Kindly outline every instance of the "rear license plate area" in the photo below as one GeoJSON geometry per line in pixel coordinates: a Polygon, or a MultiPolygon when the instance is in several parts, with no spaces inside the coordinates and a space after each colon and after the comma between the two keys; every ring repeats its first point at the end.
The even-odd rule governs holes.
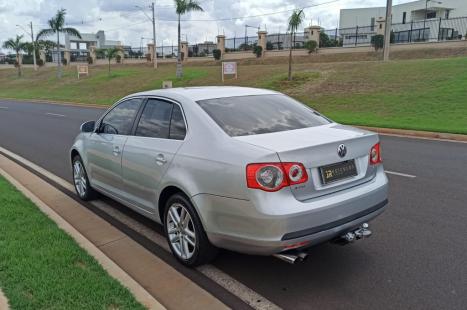
{"type": "Polygon", "coordinates": [[[321,176],[322,183],[325,185],[334,182],[349,178],[357,175],[357,171],[356,166],[354,160],[350,160],[323,166],[319,168],[321,176]]]}

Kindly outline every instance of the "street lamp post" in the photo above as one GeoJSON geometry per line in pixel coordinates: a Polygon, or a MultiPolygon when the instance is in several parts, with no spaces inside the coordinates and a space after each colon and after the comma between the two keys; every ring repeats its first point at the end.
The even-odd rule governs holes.
{"type": "Polygon", "coordinates": [[[156,38],[155,21],[155,6],[153,1],[151,6],[152,8],[152,15],[153,33],[153,44],[154,42],[153,49],[154,65],[154,69],[158,68],[157,67],[157,61],[156,44],[156,38]]]}
{"type": "Polygon", "coordinates": [[[383,61],[388,61],[389,59],[390,38],[392,22],[392,0],[387,0],[386,12],[385,27],[384,39],[383,52],[383,61]]]}
{"type": "Polygon", "coordinates": [[[155,6],[153,1],[150,7],[152,11],[152,18],[148,16],[144,10],[140,6],[136,5],[135,7],[139,8],[152,23],[153,33],[153,59],[154,69],[157,69],[157,63],[156,44],[156,38],[155,19],[155,6]]]}
{"type": "Polygon", "coordinates": [[[427,15],[427,10],[428,2],[431,0],[426,0],[425,3],[424,21],[423,26],[423,39],[425,42],[425,30],[427,15]]]}
{"type": "Polygon", "coordinates": [[[30,25],[30,32],[27,31],[24,27],[20,25],[15,25],[18,27],[19,27],[28,34],[31,35],[31,40],[33,48],[33,60],[34,70],[37,71],[36,56],[36,49],[34,37],[33,32],[33,25],[31,20],[30,25]]]}
{"type": "Polygon", "coordinates": [[[252,26],[248,25],[245,24],[245,50],[247,47],[248,43],[247,28],[251,28],[258,29],[259,32],[260,28],[259,26],[257,27],[252,26]]]}

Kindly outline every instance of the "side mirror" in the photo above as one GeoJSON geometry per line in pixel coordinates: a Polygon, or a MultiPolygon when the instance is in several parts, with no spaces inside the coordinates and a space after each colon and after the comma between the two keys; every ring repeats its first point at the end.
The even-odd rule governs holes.
{"type": "Polygon", "coordinates": [[[96,122],[94,121],[88,121],[84,123],[83,123],[80,128],[80,131],[84,133],[89,133],[94,131],[95,130],[95,126],[96,122]]]}

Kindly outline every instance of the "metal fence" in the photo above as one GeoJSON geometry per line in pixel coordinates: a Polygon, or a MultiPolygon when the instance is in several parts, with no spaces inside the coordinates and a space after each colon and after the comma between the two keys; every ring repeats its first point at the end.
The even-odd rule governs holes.
{"type": "Polygon", "coordinates": [[[225,48],[227,52],[252,50],[254,46],[258,43],[258,36],[249,36],[245,37],[240,37],[226,38],[225,41],[225,48]]]}
{"type": "Polygon", "coordinates": [[[268,34],[267,37],[266,50],[276,50],[289,49],[291,45],[295,48],[303,48],[305,41],[305,36],[304,32],[297,32],[291,37],[290,33],[284,33],[268,34]]]}
{"type": "MultiPolygon", "coordinates": [[[[391,26],[391,43],[406,43],[432,41],[430,42],[461,39],[467,37],[467,17],[459,17],[446,19],[441,18],[421,20],[404,23],[393,23],[391,26]]],[[[370,46],[372,37],[378,33],[377,24],[368,26],[362,26],[347,28],[324,29],[322,33],[326,34],[320,38],[320,46],[325,47],[342,46],[346,47],[355,46],[370,46]]]]}

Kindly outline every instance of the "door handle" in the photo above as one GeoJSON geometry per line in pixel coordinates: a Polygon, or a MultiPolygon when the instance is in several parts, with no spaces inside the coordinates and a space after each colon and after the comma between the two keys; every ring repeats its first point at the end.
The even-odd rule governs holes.
{"type": "Polygon", "coordinates": [[[160,165],[164,165],[167,161],[164,156],[163,154],[158,154],[156,157],[156,164],[160,165]]]}
{"type": "Polygon", "coordinates": [[[119,146],[114,146],[113,151],[113,155],[116,156],[117,156],[121,153],[120,148],[119,146]]]}

